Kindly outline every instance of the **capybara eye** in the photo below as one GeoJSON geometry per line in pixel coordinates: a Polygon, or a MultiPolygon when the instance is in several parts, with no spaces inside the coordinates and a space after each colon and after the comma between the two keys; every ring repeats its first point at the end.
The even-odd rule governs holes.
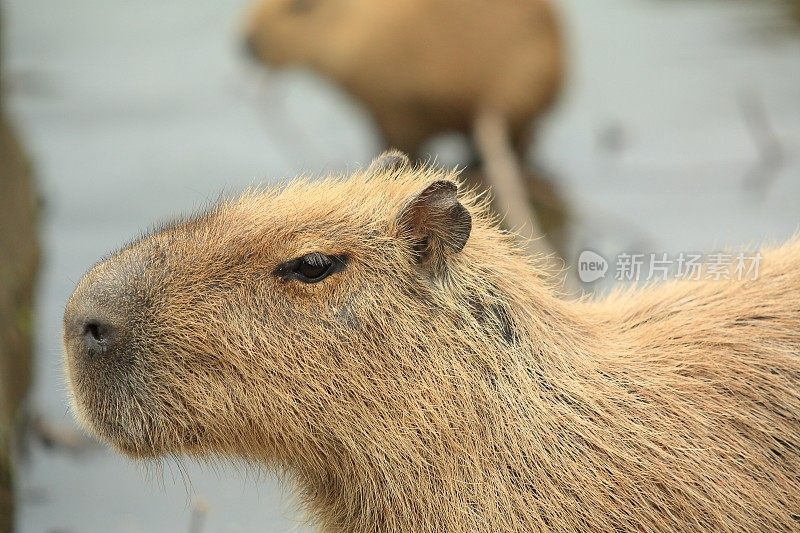
{"type": "Polygon", "coordinates": [[[345,260],[344,256],[331,256],[315,252],[287,262],[279,266],[275,269],[274,274],[286,280],[293,279],[307,283],[317,283],[332,274],[344,270],[345,266],[345,260]]]}
{"type": "Polygon", "coordinates": [[[331,259],[319,253],[313,253],[300,258],[296,271],[301,276],[306,279],[303,281],[318,281],[326,276],[332,265],[331,259]]]}
{"type": "Polygon", "coordinates": [[[298,14],[305,13],[312,10],[315,6],[317,4],[317,0],[290,0],[288,6],[290,13],[298,14]]]}

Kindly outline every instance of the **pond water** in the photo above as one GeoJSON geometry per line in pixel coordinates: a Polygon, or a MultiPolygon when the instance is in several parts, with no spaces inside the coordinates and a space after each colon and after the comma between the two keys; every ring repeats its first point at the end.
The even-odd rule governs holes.
{"type": "MultiPolygon", "coordinates": [[[[37,379],[32,401],[49,425],[66,430],[73,428],[61,367],[60,326],[63,306],[79,277],[93,262],[160,220],[201,207],[219,196],[300,173],[340,172],[367,162],[378,150],[371,121],[354,104],[320,80],[302,73],[264,76],[242,64],[236,34],[244,1],[10,0],[6,2],[8,91],[13,114],[36,167],[44,203],[42,226],[44,261],[38,296],[37,379]]],[[[635,0],[571,0],[562,2],[573,54],[569,90],[542,130],[536,158],[558,179],[574,211],[571,261],[586,247],[611,258],[620,251],[665,252],[708,250],[782,240],[797,230],[800,212],[800,40],[793,32],[775,28],[773,4],[758,2],[635,0]]],[[[271,475],[240,467],[167,463],[162,474],[97,447],[77,455],[33,445],[21,473],[19,532],[187,532],[194,507],[207,507],[204,532],[303,531],[302,518],[288,488],[271,475]]]]}

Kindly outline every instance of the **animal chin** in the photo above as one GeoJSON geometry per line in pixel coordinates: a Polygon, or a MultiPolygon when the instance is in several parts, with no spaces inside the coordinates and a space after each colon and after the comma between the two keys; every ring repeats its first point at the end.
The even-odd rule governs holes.
{"type": "Polygon", "coordinates": [[[114,402],[103,399],[99,401],[92,401],[88,398],[81,398],[79,396],[75,398],[75,411],[82,426],[97,439],[117,449],[122,453],[133,458],[145,458],[161,454],[160,448],[153,437],[153,431],[146,428],[146,420],[136,421],[124,416],[114,402]]]}
{"type": "Polygon", "coordinates": [[[160,428],[153,420],[148,420],[145,425],[136,424],[137,431],[133,432],[130,428],[118,423],[106,424],[107,431],[101,433],[101,438],[124,454],[134,459],[152,459],[169,454],[192,454],[202,449],[201,441],[202,437],[199,432],[187,428],[181,433],[173,435],[168,428],[160,428]],[[169,438],[164,437],[171,434],[169,438]]]}
{"type": "Polygon", "coordinates": [[[144,434],[133,434],[129,431],[115,431],[114,433],[103,437],[108,443],[117,449],[122,453],[133,459],[148,459],[157,457],[169,453],[170,449],[164,443],[154,439],[151,433],[144,434]]]}
{"type": "Polygon", "coordinates": [[[120,440],[121,441],[112,441],[109,443],[121,453],[133,459],[147,459],[159,456],[161,453],[153,448],[146,448],[133,443],[120,440]]]}

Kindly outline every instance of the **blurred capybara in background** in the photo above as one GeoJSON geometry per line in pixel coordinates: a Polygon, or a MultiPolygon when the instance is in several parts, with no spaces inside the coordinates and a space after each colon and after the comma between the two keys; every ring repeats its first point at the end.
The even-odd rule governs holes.
{"type": "Polygon", "coordinates": [[[67,376],[77,416],[87,428],[130,457],[147,458],[183,453],[199,456],[243,457],[285,471],[296,481],[316,522],[330,532],[619,531],[796,531],[800,476],[800,241],[764,253],[757,279],[679,282],[625,292],[594,302],[558,299],[535,262],[495,226],[484,202],[458,189],[453,172],[411,167],[394,153],[347,179],[296,182],[279,190],[248,194],[143,237],[96,265],[80,282],[65,308],[64,325],[67,376]]]}
{"type": "MultiPolygon", "coordinates": [[[[261,62],[274,67],[303,66],[319,72],[343,88],[369,109],[383,134],[386,145],[419,157],[422,143],[442,132],[462,132],[472,139],[483,168],[479,179],[493,188],[498,210],[505,218],[507,227],[520,231],[526,237],[541,237],[541,227],[527,199],[532,196],[535,204],[553,199],[536,197],[542,186],[527,187],[521,165],[535,119],[552,105],[559,92],[564,74],[564,48],[557,16],[550,0],[257,0],[248,18],[245,32],[247,51],[261,62]]],[[[531,251],[545,251],[544,242],[532,241],[531,251]]],[[[562,216],[540,224],[548,227],[560,225],[562,216]]]]}
{"type": "Polygon", "coordinates": [[[0,533],[13,532],[14,510],[14,471],[11,454],[25,399],[31,380],[32,368],[33,294],[39,254],[36,235],[36,200],[33,181],[28,161],[10,124],[3,105],[0,102],[0,533]]]}
{"type": "Polygon", "coordinates": [[[434,135],[450,130],[471,134],[475,120],[484,111],[498,112],[504,118],[516,145],[522,146],[532,121],[552,104],[560,89],[564,67],[560,30],[550,0],[392,0],[377,2],[373,0],[258,0],[248,19],[246,38],[251,53],[265,64],[277,66],[307,66],[331,78],[366,105],[375,117],[388,145],[417,156],[422,143],[434,135]]]}

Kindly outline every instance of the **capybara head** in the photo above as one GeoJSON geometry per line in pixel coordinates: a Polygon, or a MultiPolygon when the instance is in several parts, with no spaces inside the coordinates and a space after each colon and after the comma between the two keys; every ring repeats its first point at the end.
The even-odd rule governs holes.
{"type": "Polygon", "coordinates": [[[348,15],[348,6],[359,2],[355,0],[263,0],[254,4],[247,19],[245,31],[245,52],[254,58],[273,65],[312,64],[322,55],[322,51],[335,44],[333,40],[346,35],[338,35],[343,26],[342,19],[348,15]]]}
{"type": "Polygon", "coordinates": [[[491,319],[482,321],[500,344],[512,335],[491,301],[493,288],[470,282],[469,294],[458,292],[475,269],[475,257],[501,253],[514,257],[511,241],[494,228],[483,201],[459,190],[453,173],[409,166],[404,156],[389,153],[350,178],[294,182],[279,190],[249,193],[236,200],[226,201],[198,216],[172,223],[129,244],[95,266],[81,280],[65,308],[64,331],[67,376],[77,417],[94,433],[127,454],[138,457],[185,452],[213,452],[276,458],[325,437],[318,421],[323,415],[358,428],[358,418],[375,406],[395,404],[401,391],[410,389],[397,383],[425,374],[422,369],[454,350],[446,345],[466,342],[459,322],[490,310],[491,319]]]}

